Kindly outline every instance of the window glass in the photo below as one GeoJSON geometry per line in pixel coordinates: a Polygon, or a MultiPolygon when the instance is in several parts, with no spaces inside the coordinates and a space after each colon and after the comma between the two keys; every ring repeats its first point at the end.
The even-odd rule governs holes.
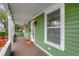
{"type": "Polygon", "coordinates": [[[60,24],[60,9],[58,9],[48,14],[47,15],[47,41],[52,42],[56,44],[60,45],[60,27],[61,29],[60,24]]]}
{"type": "Polygon", "coordinates": [[[47,26],[50,27],[55,27],[60,26],[60,9],[59,9],[57,10],[56,10],[48,14],[47,15],[47,26]]]}
{"type": "Polygon", "coordinates": [[[60,28],[52,28],[54,29],[48,28],[47,33],[48,33],[47,36],[47,41],[49,41],[60,45],[60,28]]]}

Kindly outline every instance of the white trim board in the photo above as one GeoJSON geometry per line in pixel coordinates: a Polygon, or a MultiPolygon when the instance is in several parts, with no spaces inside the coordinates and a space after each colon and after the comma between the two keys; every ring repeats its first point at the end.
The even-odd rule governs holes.
{"type": "Polygon", "coordinates": [[[34,24],[35,20],[32,20],[31,23],[31,38],[34,43],[35,41],[35,25],[34,24]],[[34,39],[33,36],[33,30],[34,32],[34,39]]]}
{"type": "MultiPolygon", "coordinates": [[[[28,22],[33,20],[35,18],[43,13],[45,13],[45,11],[48,7],[42,11],[38,13],[29,20],[28,22]]],[[[53,5],[53,4],[52,3],[52,5],[53,5]]],[[[50,6],[51,6],[51,5],[50,4],[50,6]]]]}
{"type": "Polygon", "coordinates": [[[4,56],[11,42],[11,40],[7,41],[7,42],[3,48],[2,48],[0,52],[0,56],[4,56]]]}
{"type": "Polygon", "coordinates": [[[34,43],[37,47],[44,51],[44,52],[50,56],[54,56],[48,52],[36,43],[34,43]]]}
{"type": "MultiPolygon", "coordinates": [[[[45,28],[44,32],[45,30],[44,35],[44,43],[45,43],[51,46],[61,50],[64,51],[65,49],[65,38],[64,33],[65,35],[64,28],[64,24],[65,26],[64,21],[64,4],[62,3],[58,3],[60,4],[54,4],[47,8],[45,11],[44,18],[45,16],[44,23],[45,21],[44,28],[45,28]],[[47,37],[47,27],[48,29],[47,24],[47,14],[48,14],[58,9],[59,9],[60,9],[60,19],[61,23],[60,32],[60,45],[57,44],[53,42],[48,42],[47,37]]],[[[55,27],[50,27],[53,28],[55,27]]]]}
{"type": "Polygon", "coordinates": [[[31,21],[35,18],[45,12],[43,11],[40,12],[30,19],[31,21]]]}

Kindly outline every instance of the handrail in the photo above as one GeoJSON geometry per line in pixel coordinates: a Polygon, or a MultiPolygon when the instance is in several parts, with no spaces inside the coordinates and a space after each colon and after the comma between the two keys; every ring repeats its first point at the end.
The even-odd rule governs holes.
{"type": "Polygon", "coordinates": [[[11,42],[10,40],[8,41],[7,42],[3,48],[2,48],[0,52],[0,56],[4,56],[11,42]]]}

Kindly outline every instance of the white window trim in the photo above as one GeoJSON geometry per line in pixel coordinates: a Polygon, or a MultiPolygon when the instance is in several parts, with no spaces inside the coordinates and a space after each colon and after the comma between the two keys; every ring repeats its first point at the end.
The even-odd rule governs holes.
{"type": "Polygon", "coordinates": [[[45,34],[44,38],[44,42],[49,45],[54,47],[63,51],[65,50],[65,32],[63,31],[65,31],[64,27],[65,27],[64,23],[65,25],[64,20],[64,13],[65,15],[64,10],[64,4],[62,3],[58,4],[54,4],[46,9],[45,12],[45,26],[44,24],[45,28],[45,33],[43,34],[45,34]],[[61,10],[60,15],[61,27],[61,32],[60,30],[61,35],[60,40],[61,41],[59,46],[58,44],[47,41],[47,19],[46,14],[48,14],[60,8],[60,12],[61,10]]]}

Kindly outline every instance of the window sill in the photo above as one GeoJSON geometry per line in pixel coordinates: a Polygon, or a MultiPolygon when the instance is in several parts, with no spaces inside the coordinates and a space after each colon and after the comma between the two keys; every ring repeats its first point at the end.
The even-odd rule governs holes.
{"type": "Polygon", "coordinates": [[[45,41],[46,45],[47,43],[48,45],[58,49],[62,51],[64,51],[64,47],[63,47],[60,45],[54,43],[48,42],[50,41],[45,41]]]}

